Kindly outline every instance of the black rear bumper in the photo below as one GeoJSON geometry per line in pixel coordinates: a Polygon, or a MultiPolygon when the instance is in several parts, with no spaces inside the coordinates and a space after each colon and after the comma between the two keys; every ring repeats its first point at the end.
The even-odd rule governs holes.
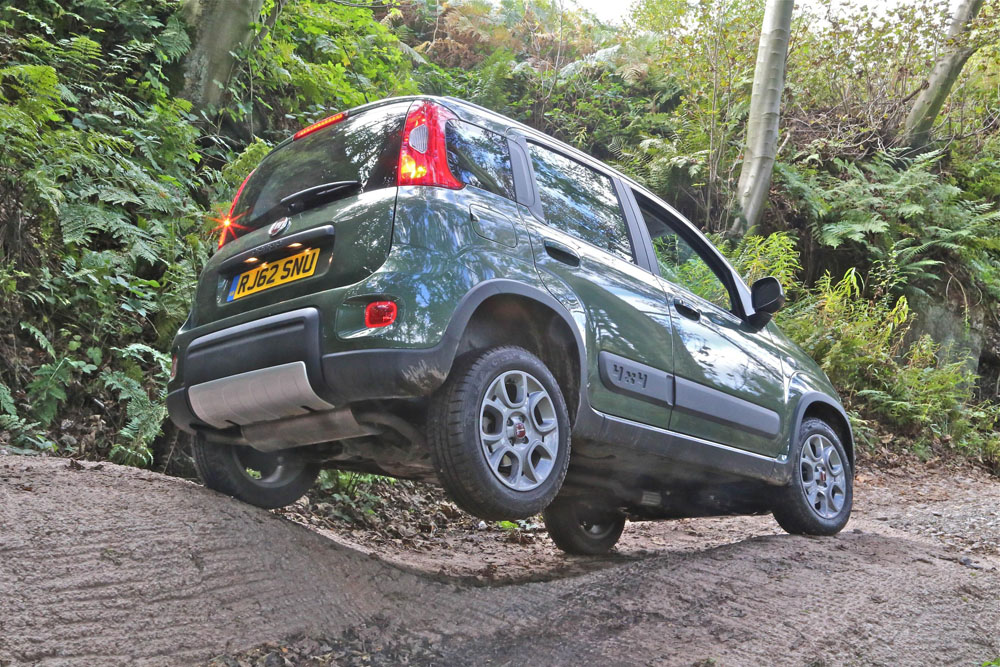
{"type": "Polygon", "coordinates": [[[199,384],[293,362],[304,362],[309,384],[316,395],[333,406],[340,407],[366,400],[421,397],[429,395],[443,383],[450,369],[458,341],[448,334],[436,347],[422,349],[388,349],[360,350],[321,355],[320,314],[315,308],[306,308],[242,324],[196,338],[177,352],[179,376],[173,383],[167,398],[168,413],[177,428],[190,432],[213,428],[198,417],[188,399],[188,389],[199,384]]]}

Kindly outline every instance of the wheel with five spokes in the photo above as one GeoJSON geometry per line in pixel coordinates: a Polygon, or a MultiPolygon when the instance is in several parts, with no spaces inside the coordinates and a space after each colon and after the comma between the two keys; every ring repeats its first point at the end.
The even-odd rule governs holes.
{"type": "Polygon", "coordinates": [[[790,453],[790,459],[793,463],[793,472],[790,484],[779,492],[773,510],[774,516],[783,529],[792,534],[831,535],[838,533],[847,523],[851,514],[853,499],[853,472],[849,459],[837,433],[826,423],[818,419],[810,418],[803,421],[797,442],[790,453]]]}
{"type": "Polygon", "coordinates": [[[494,520],[527,518],[536,514],[549,504],[561,487],[568,466],[570,443],[568,412],[558,384],[544,363],[531,353],[519,347],[499,347],[471,353],[458,360],[445,384],[433,398],[428,424],[428,437],[439,479],[456,504],[480,518],[494,520]]]}

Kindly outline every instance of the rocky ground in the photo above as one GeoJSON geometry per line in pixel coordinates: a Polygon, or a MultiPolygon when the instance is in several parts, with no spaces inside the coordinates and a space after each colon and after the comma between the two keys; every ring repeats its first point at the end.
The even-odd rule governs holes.
{"type": "Polygon", "coordinates": [[[815,539],[783,535],[769,516],[630,524],[616,552],[598,560],[562,556],[535,523],[485,524],[461,514],[430,487],[387,483],[350,507],[318,494],[278,514],[261,511],[180,480],[120,466],[0,455],[0,664],[184,664],[209,661],[216,665],[357,664],[638,664],[699,665],[982,664],[1000,657],[1000,481],[970,466],[940,464],[863,465],[857,481],[855,518],[841,536],[815,539]]]}

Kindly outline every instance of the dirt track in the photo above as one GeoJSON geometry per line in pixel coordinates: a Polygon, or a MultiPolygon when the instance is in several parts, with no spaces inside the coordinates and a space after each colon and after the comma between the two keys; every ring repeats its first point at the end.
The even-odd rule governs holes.
{"type": "Polygon", "coordinates": [[[176,479],[108,464],[73,466],[65,460],[0,456],[0,663],[187,664],[297,634],[319,637],[365,634],[373,645],[374,661],[431,664],[708,664],[731,665],[940,664],[977,665],[1000,656],[1000,482],[975,473],[861,477],[857,493],[857,518],[837,538],[811,539],[779,535],[768,517],[716,519],[631,526],[618,556],[587,565],[549,554],[538,564],[547,581],[490,587],[470,586],[443,565],[436,576],[433,556],[408,564],[403,551],[389,553],[390,563],[278,517],[176,479]]]}

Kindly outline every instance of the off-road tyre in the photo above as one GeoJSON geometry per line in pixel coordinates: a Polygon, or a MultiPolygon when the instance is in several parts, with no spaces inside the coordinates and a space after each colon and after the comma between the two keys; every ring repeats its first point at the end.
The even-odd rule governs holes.
{"type": "Polygon", "coordinates": [[[791,483],[777,492],[772,512],[780,526],[788,533],[804,535],[829,536],[840,532],[849,520],[853,503],[853,469],[845,449],[837,432],[825,422],[816,418],[807,418],[802,423],[797,440],[790,453],[790,464],[793,468],[791,483]],[[828,462],[826,472],[828,480],[835,475],[837,469],[842,469],[841,491],[832,490],[829,495],[832,500],[823,500],[817,495],[812,503],[806,490],[810,485],[809,479],[816,474],[810,470],[815,457],[810,453],[816,449],[809,442],[829,443],[836,455],[830,452],[829,457],[838,461],[839,465],[831,469],[828,462]],[[833,505],[839,497],[839,509],[833,505]],[[809,452],[803,453],[805,447],[812,447],[809,452]]]}
{"type": "Polygon", "coordinates": [[[457,359],[447,380],[432,398],[428,418],[428,440],[439,481],[452,500],[465,511],[485,520],[515,520],[535,516],[555,498],[565,478],[570,456],[570,422],[563,394],[553,375],[541,360],[523,348],[512,346],[503,346],[468,353],[457,359]],[[529,490],[516,490],[506,485],[490,466],[480,434],[485,395],[506,373],[521,370],[541,385],[551,402],[551,419],[555,420],[557,428],[557,451],[545,461],[552,461],[548,473],[537,487],[529,490]]]}
{"type": "Polygon", "coordinates": [[[548,534],[558,548],[569,554],[578,555],[600,555],[609,552],[618,542],[623,532],[626,520],[624,515],[614,510],[597,510],[589,508],[577,499],[556,499],[543,512],[543,517],[548,534]]]}
{"type": "Polygon", "coordinates": [[[275,452],[260,452],[249,447],[228,445],[209,441],[202,435],[197,435],[192,442],[193,457],[196,469],[204,485],[209,488],[255,506],[272,509],[289,505],[309,491],[318,476],[320,468],[318,463],[309,459],[302,451],[286,450],[275,452]],[[247,469],[255,470],[260,478],[255,478],[247,469]]]}

